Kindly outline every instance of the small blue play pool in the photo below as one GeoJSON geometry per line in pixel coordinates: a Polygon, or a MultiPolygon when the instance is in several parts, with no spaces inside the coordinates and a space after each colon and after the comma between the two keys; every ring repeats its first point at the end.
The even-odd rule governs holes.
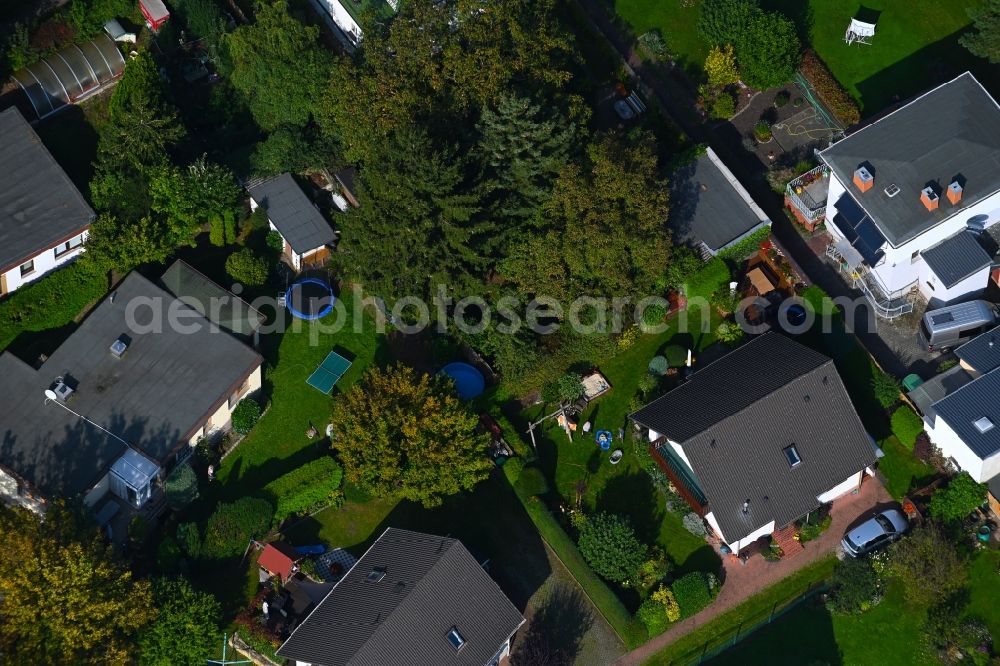
{"type": "Polygon", "coordinates": [[[462,362],[453,362],[446,365],[440,370],[440,374],[446,375],[454,381],[458,395],[463,400],[470,400],[482,394],[485,388],[485,379],[482,373],[472,365],[462,362]]]}

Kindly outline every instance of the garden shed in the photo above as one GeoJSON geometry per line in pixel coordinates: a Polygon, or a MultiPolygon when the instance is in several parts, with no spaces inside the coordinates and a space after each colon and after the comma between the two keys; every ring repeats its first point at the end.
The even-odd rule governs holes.
{"type": "Polygon", "coordinates": [[[136,507],[141,507],[151,498],[153,485],[159,474],[159,466],[133,449],[129,448],[123,454],[112,466],[110,481],[111,490],[117,496],[136,507]]]}
{"type": "Polygon", "coordinates": [[[44,118],[70,105],[92,96],[114,83],[124,70],[125,60],[116,45],[107,35],[102,33],[90,41],[80,44],[72,44],[48,57],[15,72],[12,77],[25,93],[39,119],[44,118]]]}
{"type": "Polygon", "coordinates": [[[155,32],[159,30],[161,26],[169,20],[170,14],[162,0],[140,0],[139,6],[142,14],[151,30],[155,32]]]}

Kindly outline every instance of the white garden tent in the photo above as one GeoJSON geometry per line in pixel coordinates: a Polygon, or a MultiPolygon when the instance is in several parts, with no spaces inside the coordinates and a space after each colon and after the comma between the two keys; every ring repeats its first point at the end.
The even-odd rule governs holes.
{"type": "Polygon", "coordinates": [[[845,43],[850,44],[856,43],[863,44],[870,44],[871,40],[875,33],[875,24],[862,21],[852,18],[845,34],[845,43]]]}

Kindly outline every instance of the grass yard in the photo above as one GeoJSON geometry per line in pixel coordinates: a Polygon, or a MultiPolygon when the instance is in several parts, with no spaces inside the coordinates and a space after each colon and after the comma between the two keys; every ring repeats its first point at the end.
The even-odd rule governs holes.
{"type": "Polygon", "coordinates": [[[880,447],[886,455],[879,461],[879,469],[887,480],[886,489],[896,500],[900,499],[912,489],[918,489],[929,484],[936,475],[934,468],[918,459],[900,443],[897,437],[891,436],[879,442],[880,447]]]}
{"type": "MultiPolygon", "coordinates": [[[[934,0],[915,0],[905,3],[894,0],[871,0],[861,3],[877,27],[871,45],[847,45],[842,38],[852,17],[859,14],[859,2],[843,0],[760,0],[763,9],[781,11],[795,22],[804,41],[808,42],[852,96],[861,104],[863,117],[875,114],[899,99],[905,99],[971,68],[987,86],[1000,83],[997,73],[986,62],[971,55],[958,42],[959,35],[972,23],[967,10],[980,4],[982,0],[957,0],[945,3],[934,0]]],[[[636,37],[650,30],[658,30],[666,43],[668,50],[688,74],[699,80],[702,76],[702,67],[708,48],[696,32],[700,0],[614,0],[614,11],[632,27],[636,37]]]]}
{"type": "MultiPolygon", "coordinates": [[[[883,601],[872,610],[857,616],[831,614],[820,602],[809,602],[793,610],[772,625],[764,628],[711,662],[717,666],[735,664],[754,666],[774,663],[773,647],[780,644],[782,657],[789,663],[816,663],[845,664],[905,663],[917,666],[931,666],[941,662],[920,643],[919,636],[926,612],[924,608],[907,602],[899,585],[891,584],[883,601]],[[794,636],[808,636],[810,640],[798,641],[788,639],[794,636]]],[[[1000,575],[996,572],[1000,561],[1000,550],[982,550],[974,554],[969,566],[970,600],[968,615],[983,619],[994,636],[1000,636],[1000,610],[995,602],[1000,592],[1000,575]]]]}
{"type": "Polygon", "coordinates": [[[688,73],[700,79],[704,61],[710,48],[698,34],[696,29],[700,2],[693,3],[688,0],[614,0],[614,11],[629,23],[637,38],[650,30],[658,32],[667,46],[667,50],[680,66],[688,73]]]}
{"type": "MultiPolygon", "coordinates": [[[[587,512],[603,511],[625,515],[630,519],[640,540],[660,546],[676,564],[680,573],[696,570],[718,571],[719,558],[703,538],[693,535],[682,526],[681,514],[664,511],[664,497],[641,467],[630,442],[620,442],[619,430],[626,427],[626,417],[636,406],[633,400],[650,359],[669,346],[694,349],[696,354],[716,343],[713,332],[691,335],[677,332],[677,319],[673,318],[666,333],[643,336],[629,349],[600,364],[599,368],[613,387],[609,393],[595,400],[579,418],[580,424],[590,420],[593,426],[589,434],[578,430],[571,443],[563,431],[551,420],[536,431],[540,464],[564,504],[576,505],[578,493],[587,512]],[[610,430],[616,440],[611,449],[621,448],[625,455],[618,465],[608,463],[608,453],[600,450],[594,439],[597,430],[610,430]]],[[[544,413],[541,406],[528,411],[528,418],[536,418],[544,413]]],[[[633,606],[638,601],[628,592],[624,594],[627,606],[633,606]]],[[[714,357],[723,351],[717,346],[708,353],[714,357]]],[[[718,324],[717,317],[712,315],[712,326],[718,324]]]]}

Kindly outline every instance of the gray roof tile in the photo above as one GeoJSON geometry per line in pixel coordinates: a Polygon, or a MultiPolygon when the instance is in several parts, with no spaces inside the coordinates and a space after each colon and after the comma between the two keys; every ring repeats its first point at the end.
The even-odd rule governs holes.
{"type": "Polygon", "coordinates": [[[955,354],[978,373],[984,374],[1000,367],[1000,330],[994,329],[985,332],[956,349],[955,354]]]}
{"type": "Polygon", "coordinates": [[[1000,451],[1000,367],[978,378],[932,405],[936,415],[944,420],[977,456],[984,459],[1000,451]],[[984,417],[993,425],[987,431],[981,432],[974,422],[984,417]]]}
{"type": "MultiPolygon", "coordinates": [[[[7,352],[0,354],[0,395],[5,396],[0,433],[0,463],[48,494],[71,496],[86,490],[104,474],[125,446],[56,405],[45,403],[43,393],[59,375],[77,387],[67,406],[131,442],[152,458],[162,462],[174,448],[188,437],[215,410],[261,362],[260,355],[224,331],[211,332],[208,321],[192,312],[182,322],[198,329],[185,334],[165,324],[160,332],[142,332],[126,323],[129,304],[161,303],[164,323],[173,297],[134,271],[116,287],[114,301],[106,297],[37,371],[7,352]],[[132,339],[122,359],[110,354],[109,345],[124,334],[132,339]]],[[[137,324],[150,324],[150,308],[140,304],[131,315],[137,324]]]]}
{"type": "Polygon", "coordinates": [[[264,207],[270,220],[296,253],[300,255],[333,242],[335,237],[330,225],[288,173],[285,173],[250,187],[249,192],[254,201],[264,207]]]}
{"type": "Polygon", "coordinates": [[[926,93],[821,152],[821,156],[871,216],[882,233],[894,247],[898,247],[955,214],[981,201],[1000,189],[1000,107],[971,74],[966,73],[926,93]],[[854,171],[864,162],[872,165],[875,184],[868,192],[859,193],[852,183],[854,171]],[[930,182],[937,182],[941,204],[936,211],[929,212],[919,200],[920,192],[930,182]],[[965,179],[963,198],[958,205],[951,205],[943,191],[957,175],[965,179]],[[902,191],[891,199],[883,190],[890,184],[898,185],[902,191]]]}
{"type": "Polygon", "coordinates": [[[0,272],[22,263],[42,250],[52,247],[88,228],[95,215],[83,197],[43,144],[39,137],[17,109],[12,107],[0,113],[0,171],[3,175],[3,182],[0,186],[0,272]]]}
{"type": "Polygon", "coordinates": [[[976,239],[973,233],[964,230],[923,251],[921,255],[930,268],[940,279],[946,288],[950,288],[991,264],[991,257],[976,239]]]}
{"type": "Polygon", "coordinates": [[[485,666],[525,619],[460,542],[456,540],[389,527],[278,650],[278,656],[323,666],[388,666],[394,664],[432,664],[436,666],[485,666]],[[457,652],[445,637],[453,626],[467,642],[457,652]],[[375,567],[385,568],[385,577],[376,582],[365,580],[375,567]]]}
{"type": "Polygon", "coordinates": [[[874,449],[831,360],[778,333],[768,333],[755,339],[694,374],[689,381],[635,413],[631,418],[681,444],[725,538],[733,542],[774,520],[779,528],[818,506],[817,497],[876,461],[874,449]],[[792,468],[783,449],[794,444],[802,462],[792,468]],[[749,500],[748,514],[742,512],[745,500],[749,500]]]}

